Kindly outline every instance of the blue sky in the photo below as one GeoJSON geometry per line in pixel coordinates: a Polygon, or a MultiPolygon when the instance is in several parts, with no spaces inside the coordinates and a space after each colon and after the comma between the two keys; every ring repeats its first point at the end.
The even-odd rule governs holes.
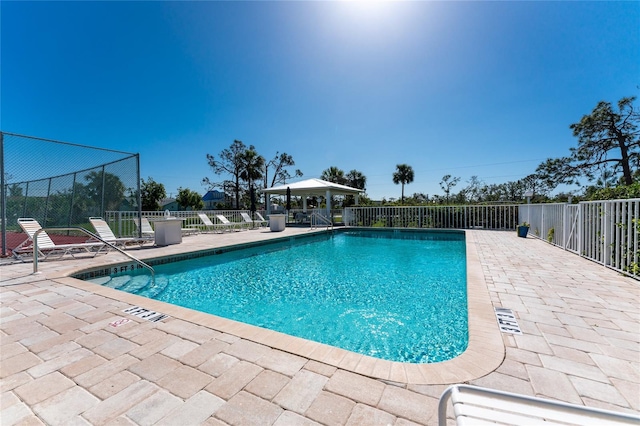
{"type": "Polygon", "coordinates": [[[412,165],[416,180],[405,187],[405,193],[444,194],[438,183],[446,173],[461,178],[455,193],[474,175],[487,184],[517,180],[531,173],[546,158],[567,155],[576,142],[569,127],[602,100],[616,102],[622,97],[640,95],[640,2],[352,2],[348,1],[208,2],[0,2],[1,25],[0,126],[5,131],[141,154],[141,178],[152,177],[175,196],[180,186],[204,193],[202,177],[219,180],[207,166],[206,153],[217,155],[237,138],[270,160],[278,151],[291,154],[306,178],[317,177],[330,166],[361,171],[367,178],[367,194],[373,198],[399,198],[401,188],[391,181],[397,163],[412,165]]]}

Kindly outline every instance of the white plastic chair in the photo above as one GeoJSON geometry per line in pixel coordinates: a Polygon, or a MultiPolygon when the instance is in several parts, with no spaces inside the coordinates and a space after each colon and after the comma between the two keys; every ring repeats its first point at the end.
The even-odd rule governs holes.
{"type": "Polygon", "coordinates": [[[226,230],[230,231],[236,229],[236,224],[228,220],[225,216],[221,214],[217,214],[216,217],[219,222],[221,223],[215,224],[215,227],[222,230],[226,230]]]}
{"type": "Polygon", "coordinates": [[[96,231],[97,235],[104,240],[121,248],[125,248],[129,245],[142,245],[147,242],[153,242],[153,237],[144,237],[140,238],[134,237],[116,237],[112,230],[104,219],[100,217],[90,217],[89,220],[96,231]]]}
{"type": "Polygon", "coordinates": [[[43,260],[50,256],[57,254],[61,257],[68,254],[75,258],[74,254],[80,252],[91,253],[95,256],[107,246],[101,242],[91,242],[67,244],[56,244],[46,232],[42,228],[38,221],[32,218],[18,218],[18,223],[28,237],[24,242],[12,250],[13,256],[21,260],[26,255],[33,255],[34,247],[34,238],[37,231],[41,230],[37,236],[37,244],[38,256],[43,260]]]}
{"type": "Polygon", "coordinates": [[[640,417],[630,414],[566,403],[566,402],[545,399],[479,387],[459,384],[451,386],[443,392],[439,402],[438,413],[438,426],[446,426],[447,420],[446,416],[448,399],[452,401],[454,414],[457,425],[483,425],[487,424],[522,425],[533,425],[537,424],[552,425],[558,424],[565,425],[597,426],[608,425],[640,425],[640,417]]]}

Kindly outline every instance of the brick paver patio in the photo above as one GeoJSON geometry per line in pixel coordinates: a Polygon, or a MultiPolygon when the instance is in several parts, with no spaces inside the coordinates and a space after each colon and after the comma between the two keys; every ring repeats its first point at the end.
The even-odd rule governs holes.
{"type": "MultiPolygon", "coordinates": [[[[18,424],[173,425],[205,424],[210,425],[404,425],[437,423],[437,400],[447,385],[420,385],[375,379],[268,346],[268,340],[260,343],[174,316],[156,323],[121,313],[130,303],[89,290],[64,274],[80,265],[105,262],[117,252],[95,258],[41,263],[42,274],[33,275],[31,263],[0,266],[0,405],[2,426],[18,424]],[[116,328],[109,325],[110,321],[125,317],[131,321],[116,328]]],[[[523,335],[501,334],[506,348],[504,360],[497,370],[468,382],[476,385],[636,414],[640,409],[640,282],[532,238],[517,238],[515,232],[472,230],[473,237],[493,306],[514,310],[523,335]]],[[[226,235],[197,235],[170,250],[182,250],[215,240],[228,244],[251,238],[269,238],[269,233],[254,230],[226,235]]],[[[165,249],[139,250],[149,257],[165,249]]]]}

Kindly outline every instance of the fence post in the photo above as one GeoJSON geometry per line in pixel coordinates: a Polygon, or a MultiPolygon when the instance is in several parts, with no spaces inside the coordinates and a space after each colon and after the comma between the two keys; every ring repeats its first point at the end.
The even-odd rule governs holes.
{"type": "Polygon", "coordinates": [[[1,224],[0,224],[2,236],[1,237],[1,243],[2,257],[7,256],[6,243],[6,194],[5,179],[4,156],[4,145],[3,134],[4,133],[0,132],[0,186],[2,190],[2,194],[0,196],[0,218],[1,224]]]}
{"type": "Polygon", "coordinates": [[[566,250],[567,242],[567,237],[568,229],[567,225],[568,219],[567,221],[568,215],[568,208],[569,204],[565,203],[563,207],[563,216],[562,220],[563,224],[562,228],[562,247],[565,251],[566,250]]]}
{"type": "Polygon", "coordinates": [[[612,211],[613,207],[611,202],[605,202],[604,206],[603,225],[603,230],[602,228],[603,236],[603,265],[611,265],[611,257],[612,250],[611,245],[612,235],[614,226],[614,216],[612,211]]]}

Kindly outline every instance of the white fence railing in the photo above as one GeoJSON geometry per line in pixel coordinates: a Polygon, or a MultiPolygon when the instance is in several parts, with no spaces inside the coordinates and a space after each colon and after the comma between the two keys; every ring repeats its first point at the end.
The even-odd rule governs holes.
{"type": "MultiPolygon", "coordinates": [[[[115,234],[122,237],[137,236],[137,228],[135,224],[138,218],[138,212],[134,211],[106,211],[104,220],[105,219],[115,234]]],[[[240,224],[244,222],[240,213],[247,212],[251,213],[247,210],[208,210],[206,211],[170,211],[171,216],[184,219],[183,226],[193,225],[197,225],[202,223],[197,213],[205,213],[214,223],[218,222],[215,215],[224,215],[229,221],[240,224]]],[[[165,217],[165,211],[142,211],[142,216],[151,219],[165,217]]]]}
{"type": "Polygon", "coordinates": [[[520,206],[519,217],[530,224],[530,235],[547,241],[552,244],[636,278],[640,278],[640,199],[583,202],[576,204],[532,204],[520,206]]]}
{"type": "MultiPolygon", "coordinates": [[[[640,278],[640,199],[584,202],[574,204],[477,205],[473,206],[348,207],[341,211],[331,211],[334,222],[341,220],[346,226],[365,227],[426,228],[515,230],[518,224],[525,222],[530,224],[529,235],[533,236],[635,278],[640,278]]],[[[138,216],[137,212],[108,211],[105,218],[118,236],[130,236],[136,233],[134,222],[138,216]]],[[[240,214],[246,210],[213,210],[204,212],[215,221],[215,214],[221,214],[233,222],[243,222],[240,214]]],[[[170,215],[185,219],[186,225],[199,223],[198,212],[188,211],[173,211],[170,215]]],[[[165,216],[163,211],[142,212],[143,216],[150,218],[165,216]]],[[[287,222],[295,225],[298,211],[291,210],[287,222]]],[[[309,213],[318,211],[326,215],[326,210],[315,209],[309,213]]]]}
{"type": "Polygon", "coordinates": [[[429,228],[455,228],[470,229],[474,228],[491,229],[515,229],[518,223],[518,205],[478,205],[474,206],[415,206],[401,207],[395,206],[373,207],[351,207],[344,209],[343,220],[346,226],[375,227],[429,228]]]}
{"type": "Polygon", "coordinates": [[[471,229],[475,228],[488,229],[515,229],[517,225],[527,221],[531,225],[529,234],[569,251],[636,278],[640,278],[640,199],[585,202],[577,204],[535,204],[513,205],[463,206],[366,207],[351,207],[344,210],[343,217],[345,225],[359,227],[446,228],[471,229]]]}

